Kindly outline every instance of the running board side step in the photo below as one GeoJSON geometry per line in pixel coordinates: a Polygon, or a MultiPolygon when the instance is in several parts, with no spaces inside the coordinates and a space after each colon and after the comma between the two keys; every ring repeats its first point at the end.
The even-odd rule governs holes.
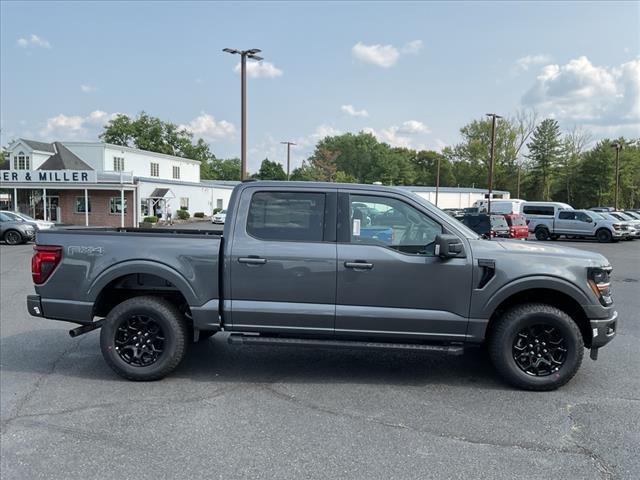
{"type": "Polygon", "coordinates": [[[376,350],[420,351],[444,353],[450,355],[462,355],[465,348],[461,345],[439,345],[395,343],[360,341],[312,339],[294,338],[268,337],[254,335],[230,334],[228,338],[228,343],[232,345],[262,345],[304,347],[333,348],[358,348],[376,350]]]}

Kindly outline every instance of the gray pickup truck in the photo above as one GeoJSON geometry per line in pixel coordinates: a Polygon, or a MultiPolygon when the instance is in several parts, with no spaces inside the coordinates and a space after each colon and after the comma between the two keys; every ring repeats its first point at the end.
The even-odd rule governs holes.
{"type": "Polygon", "coordinates": [[[496,370],[512,385],[529,390],[551,390],[568,382],[580,367],[585,347],[591,349],[591,358],[615,336],[617,319],[609,287],[611,268],[605,257],[595,253],[528,242],[485,240],[450,216],[408,191],[382,186],[295,182],[245,182],[236,187],[232,195],[222,236],[209,231],[120,229],[39,231],[31,265],[36,294],[27,296],[28,311],[33,315],[80,324],[70,334],[75,336],[101,327],[100,342],[105,361],[120,375],[131,380],[159,380],[180,365],[189,344],[223,331],[227,333],[230,344],[416,350],[460,355],[466,347],[485,343],[496,370]]]}
{"type": "Polygon", "coordinates": [[[632,239],[636,236],[636,230],[629,223],[614,217],[608,218],[604,215],[593,211],[583,210],[565,210],[557,210],[554,216],[547,218],[538,217],[529,221],[529,230],[533,232],[538,240],[556,239],[563,235],[569,238],[594,238],[601,243],[607,243],[623,239],[627,240],[632,239]]]}

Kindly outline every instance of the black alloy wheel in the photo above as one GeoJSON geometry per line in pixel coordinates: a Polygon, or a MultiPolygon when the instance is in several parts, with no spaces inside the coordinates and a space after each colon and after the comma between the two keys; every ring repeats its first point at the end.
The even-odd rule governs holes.
{"type": "Polygon", "coordinates": [[[559,330],[552,326],[544,324],[539,324],[523,328],[517,335],[513,343],[512,352],[513,357],[518,367],[527,374],[538,377],[548,376],[560,370],[564,363],[567,357],[567,351],[566,341],[559,330]]]}
{"type": "Polygon", "coordinates": [[[135,315],[123,320],[116,330],[115,341],[115,349],[122,360],[131,366],[142,367],[148,366],[156,362],[163,354],[165,347],[165,335],[160,325],[151,317],[144,315],[135,315]]]}

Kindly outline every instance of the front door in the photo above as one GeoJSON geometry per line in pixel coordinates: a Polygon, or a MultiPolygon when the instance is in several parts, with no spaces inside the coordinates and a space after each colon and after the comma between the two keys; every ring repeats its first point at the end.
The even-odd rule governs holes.
{"type": "Polygon", "coordinates": [[[345,191],[339,194],[338,265],[336,319],[336,334],[344,336],[369,337],[395,339],[448,340],[464,340],[467,328],[472,280],[472,265],[470,256],[443,260],[435,254],[435,238],[444,231],[442,225],[428,214],[422,206],[402,195],[386,194],[367,194],[345,191]]]}
{"type": "Polygon", "coordinates": [[[336,279],[336,245],[335,241],[336,209],[336,192],[303,187],[298,191],[281,191],[266,187],[259,190],[250,188],[243,191],[238,207],[239,214],[235,219],[229,264],[230,272],[230,320],[233,330],[301,334],[333,334],[335,317],[336,279]]]}

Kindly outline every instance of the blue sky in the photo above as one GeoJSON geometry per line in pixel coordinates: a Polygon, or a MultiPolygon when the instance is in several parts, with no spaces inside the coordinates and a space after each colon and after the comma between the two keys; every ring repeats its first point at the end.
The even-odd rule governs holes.
{"type": "Polygon", "coordinates": [[[249,112],[249,169],[254,171],[265,156],[282,161],[285,152],[282,139],[300,143],[291,151],[296,166],[322,135],[365,130],[394,145],[438,149],[457,142],[461,125],[490,111],[509,116],[520,108],[535,108],[541,116],[555,116],[566,130],[576,125],[589,129],[595,138],[620,135],[640,136],[640,4],[636,2],[471,2],[449,3],[358,2],[259,2],[253,3],[155,2],[1,2],[0,7],[0,113],[2,145],[19,136],[45,140],[95,140],[104,122],[117,112],[135,115],[140,110],[185,126],[208,141],[218,158],[239,155],[239,75],[233,71],[238,59],[220,51],[225,47],[262,49],[266,62],[260,67],[253,66],[248,84],[249,112]]]}

